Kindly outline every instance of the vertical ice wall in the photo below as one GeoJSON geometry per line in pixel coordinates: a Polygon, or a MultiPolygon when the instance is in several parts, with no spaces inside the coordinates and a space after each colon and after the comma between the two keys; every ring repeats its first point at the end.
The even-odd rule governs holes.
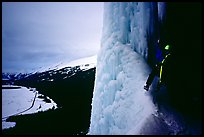
{"type": "Polygon", "coordinates": [[[103,29],[102,44],[112,35],[116,35],[114,36],[115,41],[118,41],[124,44],[128,44],[127,43],[131,44],[131,48],[135,51],[142,55],[145,59],[151,58],[150,62],[154,60],[155,60],[157,47],[155,45],[160,36],[159,35],[160,27],[161,23],[163,23],[165,19],[165,3],[163,2],[124,2],[120,3],[119,2],[111,3],[105,3],[103,29]],[[150,55],[147,54],[149,53],[150,55]]]}
{"type": "Polygon", "coordinates": [[[97,60],[96,77],[92,103],[91,122],[89,132],[89,134],[136,134],[138,133],[142,123],[153,111],[154,107],[149,97],[144,95],[143,86],[151,69],[146,63],[149,57],[151,62],[156,62],[156,50],[155,45],[159,35],[158,21],[164,18],[163,10],[164,4],[155,2],[151,3],[145,2],[113,2],[111,3],[104,3],[104,9],[103,32],[101,42],[101,48],[97,60]]]}

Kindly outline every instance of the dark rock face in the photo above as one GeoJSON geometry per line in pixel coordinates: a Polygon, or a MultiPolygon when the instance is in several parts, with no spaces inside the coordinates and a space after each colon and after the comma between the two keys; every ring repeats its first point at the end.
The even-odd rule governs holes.
{"type": "Polygon", "coordinates": [[[167,3],[166,35],[167,39],[174,45],[172,56],[172,61],[168,68],[169,74],[168,73],[169,78],[168,87],[172,104],[183,113],[190,116],[194,117],[201,117],[201,102],[202,98],[201,93],[202,93],[201,86],[202,86],[201,81],[201,12],[201,3],[167,3]]]}
{"type": "MultiPolygon", "coordinates": [[[[171,115],[174,115],[174,119],[180,119],[181,121],[177,120],[181,129],[172,134],[188,134],[193,135],[202,134],[202,86],[201,82],[202,80],[201,75],[202,68],[201,55],[201,21],[201,12],[201,3],[178,3],[166,2],[166,19],[163,25],[160,33],[163,40],[162,43],[165,44],[169,44],[173,46],[171,57],[166,68],[167,83],[165,88],[158,93],[152,93],[152,98],[153,96],[155,104],[160,105],[159,111],[168,117],[171,115]]],[[[151,57],[150,59],[150,67],[152,64],[151,57]]],[[[150,51],[151,54],[155,54],[150,51]]]]}

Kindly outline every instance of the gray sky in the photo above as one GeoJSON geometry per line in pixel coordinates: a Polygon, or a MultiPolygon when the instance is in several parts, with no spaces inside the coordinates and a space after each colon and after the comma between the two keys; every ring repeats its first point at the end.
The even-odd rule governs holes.
{"type": "Polygon", "coordinates": [[[103,2],[75,2],[27,2],[3,2],[2,5],[2,69],[3,72],[28,72],[33,70],[42,66],[46,66],[51,65],[64,60],[67,61],[71,61],[82,57],[86,57],[96,55],[100,47],[100,41],[102,32],[103,14],[103,2]]]}

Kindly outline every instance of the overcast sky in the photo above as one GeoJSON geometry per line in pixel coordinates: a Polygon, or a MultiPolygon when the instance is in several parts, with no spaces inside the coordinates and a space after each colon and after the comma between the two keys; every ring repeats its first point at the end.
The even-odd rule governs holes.
{"type": "Polygon", "coordinates": [[[28,72],[40,67],[45,66],[51,65],[64,60],[66,61],[70,61],[84,57],[96,55],[100,47],[100,42],[102,30],[103,16],[103,2],[75,2],[77,3],[69,2],[33,2],[3,2],[2,5],[2,69],[3,72],[28,72]]]}

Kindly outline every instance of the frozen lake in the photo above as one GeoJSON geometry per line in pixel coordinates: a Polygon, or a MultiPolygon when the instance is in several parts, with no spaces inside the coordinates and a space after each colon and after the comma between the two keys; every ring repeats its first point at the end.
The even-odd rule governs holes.
{"type": "Polygon", "coordinates": [[[57,108],[57,104],[51,99],[48,97],[41,94],[34,88],[27,88],[22,86],[6,85],[2,85],[2,129],[4,129],[12,127],[16,125],[16,123],[14,122],[6,122],[6,119],[10,116],[18,115],[35,113],[41,111],[45,111],[49,109],[55,109],[57,108]]]}

